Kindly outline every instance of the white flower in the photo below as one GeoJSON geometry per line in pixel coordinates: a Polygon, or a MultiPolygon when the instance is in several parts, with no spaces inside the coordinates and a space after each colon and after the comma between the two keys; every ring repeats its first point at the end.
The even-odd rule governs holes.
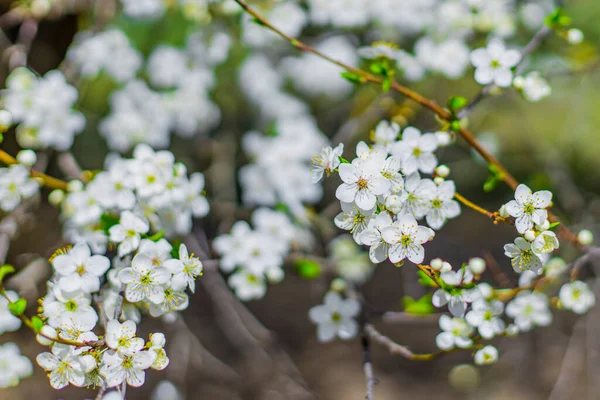
{"type": "Polygon", "coordinates": [[[400,126],[395,122],[390,122],[383,120],[378,123],[372,135],[372,139],[374,143],[384,146],[387,148],[396,141],[400,133],[400,126]]]}
{"type": "Polygon", "coordinates": [[[341,143],[333,149],[329,146],[321,149],[319,155],[313,156],[311,172],[313,178],[313,182],[316,183],[322,179],[324,172],[328,177],[340,164],[339,158],[342,155],[344,146],[343,143],[341,143]]]}
{"type": "Polygon", "coordinates": [[[543,263],[539,256],[533,251],[531,243],[521,237],[517,237],[514,241],[514,244],[508,244],[504,245],[505,255],[511,259],[511,264],[515,272],[520,273],[529,270],[536,273],[542,269],[543,263]]]}
{"type": "Polygon", "coordinates": [[[24,165],[16,164],[6,168],[0,168],[0,207],[3,211],[8,212],[12,211],[20,204],[21,200],[32,196],[39,190],[39,185],[36,180],[31,179],[29,170],[24,165]]]}
{"type": "Polygon", "coordinates": [[[148,256],[141,254],[137,254],[133,259],[130,268],[126,268],[120,271],[117,278],[123,283],[127,285],[125,291],[125,298],[130,302],[134,303],[146,299],[155,304],[163,303],[164,297],[164,289],[162,285],[168,282],[171,277],[171,273],[164,267],[155,267],[148,256]]]}
{"type": "Polygon", "coordinates": [[[150,367],[154,361],[155,353],[148,351],[141,351],[131,354],[123,354],[112,350],[104,353],[102,359],[102,364],[100,368],[100,373],[106,377],[106,383],[108,387],[113,387],[119,385],[125,381],[132,387],[139,387],[143,385],[145,381],[145,374],[144,370],[150,367]]]}
{"type": "Polygon", "coordinates": [[[447,315],[442,315],[439,320],[439,326],[444,331],[436,336],[436,344],[441,350],[446,351],[455,347],[464,348],[470,348],[472,344],[470,337],[474,329],[462,318],[452,318],[447,315]]]}
{"type": "Polygon", "coordinates": [[[166,260],[171,259],[171,255],[172,245],[165,239],[163,238],[155,242],[149,239],[145,239],[141,240],[138,251],[138,254],[143,254],[150,258],[153,266],[158,267],[162,267],[166,260]]]}
{"type": "Polygon", "coordinates": [[[354,318],[356,318],[360,310],[360,304],[355,299],[349,299],[343,300],[339,294],[335,292],[328,292],[325,297],[323,304],[313,307],[309,310],[309,316],[312,322],[317,324],[317,337],[320,342],[327,342],[333,340],[336,336],[343,340],[348,340],[356,336],[358,329],[358,325],[354,318]]]}
{"type": "Polygon", "coordinates": [[[505,325],[501,318],[504,308],[504,304],[498,300],[487,301],[483,299],[478,299],[472,303],[471,310],[465,316],[466,321],[472,326],[477,328],[480,335],[485,339],[490,339],[504,331],[505,325]]]}
{"type": "Polygon", "coordinates": [[[429,226],[434,229],[440,229],[445,223],[447,219],[457,217],[460,213],[460,207],[457,201],[453,200],[455,192],[455,185],[453,181],[445,181],[438,185],[436,193],[431,201],[431,207],[426,216],[426,220],[429,226]]]}
{"type": "Polygon", "coordinates": [[[242,270],[237,272],[229,277],[228,282],[229,286],[233,288],[237,297],[241,300],[245,301],[263,298],[266,292],[266,284],[263,276],[255,274],[248,270],[242,270]]]}
{"type": "Polygon", "coordinates": [[[481,349],[476,352],[474,356],[474,360],[475,364],[480,365],[488,365],[497,362],[498,358],[498,352],[497,348],[491,345],[487,345],[481,349]]]}
{"type": "Polygon", "coordinates": [[[52,353],[45,352],[38,355],[36,361],[45,371],[50,372],[48,376],[51,386],[55,389],[61,389],[70,384],[79,387],[83,386],[85,382],[85,378],[84,367],[79,358],[74,352],[73,347],[59,343],[55,343],[52,347],[52,353]]]}
{"type": "Polygon", "coordinates": [[[406,199],[404,205],[398,214],[410,213],[417,219],[421,219],[428,213],[432,206],[431,201],[434,197],[437,191],[437,187],[431,179],[421,179],[418,173],[415,172],[406,177],[405,183],[406,199]]]}
{"type": "Polygon", "coordinates": [[[410,261],[416,264],[420,264],[424,258],[424,249],[422,244],[430,240],[435,235],[433,231],[426,227],[418,225],[416,219],[411,215],[407,214],[397,221],[390,227],[384,229],[382,233],[383,239],[391,245],[389,252],[390,261],[394,263],[398,263],[406,258],[410,261]]]}
{"type": "Polygon", "coordinates": [[[402,133],[402,140],[395,143],[391,146],[390,152],[402,160],[402,171],[406,176],[418,170],[424,173],[433,173],[434,169],[438,165],[438,161],[436,157],[433,153],[438,147],[437,140],[434,134],[430,133],[421,134],[418,129],[409,126],[404,129],[402,133]]]}
{"type": "Polygon", "coordinates": [[[166,261],[164,265],[173,275],[171,282],[171,285],[174,290],[183,290],[188,287],[189,287],[193,294],[195,290],[195,279],[200,275],[202,275],[203,266],[199,259],[189,254],[185,244],[181,244],[179,248],[179,259],[171,259],[166,261]]]}
{"type": "Polygon", "coordinates": [[[515,200],[512,200],[505,205],[507,211],[511,216],[516,218],[515,224],[518,232],[523,233],[532,228],[534,224],[541,225],[547,220],[547,213],[546,208],[550,205],[552,198],[552,193],[548,191],[544,190],[533,193],[526,185],[520,183],[515,192],[515,200]]]}
{"type": "Polygon", "coordinates": [[[44,314],[48,319],[48,324],[55,328],[59,327],[63,322],[69,320],[78,321],[85,326],[89,327],[88,331],[94,327],[98,320],[98,316],[95,310],[91,306],[91,300],[89,296],[81,292],[63,292],[56,285],[52,291],[53,296],[48,294],[44,299],[43,306],[44,314]]]}
{"type": "Polygon", "coordinates": [[[224,234],[217,237],[213,240],[213,246],[215,250],[221,257],[219,265],[224,272],[230,272],[237,266],[242,264],[248,258],[248,249],[246,245],[246,238],[252,231],[249,225],[244,221],[238,221],[232,226],[230,234],[224,234]]]}
{"type": "Polygon", "coordinates": [[[533,71],[525,76],[518,76],[514,78],[513,83],[514,87],[521,92],[525,99],[530,102],[537,102],[546,97],[550,96],[552,91],[547,80],[537,71],[533,71]]]}
{"type": "Polygon", "coordinates": [[[58,284],[61,289],[68,292],[74,292],[80,290],[87,293],[97,292],[100,288],[100,279],[110,266],[110,262],[107,257],[99,255],[91,255],[91,251],[87,244],[83,243],[77,244],[65,254],[61,254],[55,257],[52,261],[52,265],[59,276],[58,284]]]}
{"type": "Polygon", "coordinates": [[[340,229],[349,230],[355,241],[359,244],[361,243],[360,236],[361,232],[366,229],[370,220],[374,217],[375,208],[368,211],[364,211],[352,203],[346,203],[342,202],[341,204],[342,212],[337,215],[334,220],[335,225],[340,229]]]}
{"type": "Polygon", "coordinates": [[[0,388],[7,388],[17,386],[22,378],[32,375],[33,371],[33,366],[29,359],[21,354],[18,346],[12,342],[7,342],[0,346],[0,388]]]}
{"type": "MultiPolygon", "coordinates": [[[[436,307],[442,307],[447,304],[451,314],[456,317],[462,317],[466,310],[468,304],[482,297],[482,292],[476,287],[471,289],[455,289],[451,291],[447,291],[441,288],[434,292],[432,299],[432,304],[436,307]]],[[[456,271],[451,270],[442,272],[440,276],[444,283],[451,286],[458,287],[464,284],[471,284],[473,277],[471,272],[463,268],[456,271]]],[[[448,265],[451,268],[450,264],[444,263],[448,265]]]]}
{"type": "Polygon", "coordinates": [[[386,260],[388,257],[389,244],[383,239],[382,234],[384,229],[392,226],[393,221],[389,214],[385,211],[383,211],[370,221],[368,227],[360,233],[359,238],[362,244],[370,246],[369,255],[370,260],[374,263],[380,263],[386,260]]]}
{"type": "Polygon", "coordinates": [[[543,254],[552,252],[559,247],[559,242],[555,233],[551,231],[542,231],[535,239],[531,244],[531,248],[533,252],[539,256],[543,254]]]}
{"type": "Polygon", "coordinates": [[[475,80],[482,85],[494,84],[500,87],[507,87],[511,85],[513,76],[512,68],[516,66],[521,61],[521,55],[519,51],[515,50],[507,50],[503,42],[499,40],[491,40],[488,44],[487,48],[479,48],[472,51],[470,56],[471,62],[475,68],[475,80]]]}
{"type": "Polygon", "coordinates": [[[559,298],[564,308],[572,311],[578,314],[585,314],[589,309],[595,305],[595,295],[586,283],[581,281],[575,281],[573,282],[564,284],[559,291],[559,298]]]}
{"type": "Polygon", "coordinates": [[[109,229],[110,239],[112,241],[119,244],[118,249],[118,253],[120,257],[130,253],[136,249],[137,249],[141,241],[141,233],[147,233],[149,230],[149,225],[147,221],[137,216],[130,211],[123,211],[121,214],[119,224],[113,226],[109,229]]]}
{"type": "Polygon", "coordinates": [[[506,306],[506,315],[514,319],[516,326],[522,331],[529,331],[535,326],[548,326],[552,321],[552,315],[549,309],[549,302],[547,296],[541,293],[534,293],[527,291],[522,291],[506,306]]]}
{"type": "Polygon", "coordinates": [[[106,326],[106,333],[105,340],[108,347],[122,354],[133,354],[141,350],[144,346],[144,340],[135,336],[136,334],[136,325],[134,321],[128,320],[120,324],[116,319],[111,319],[106,326]]]}
{"type": "Polygon", "coordinates": [[[343,182],[336,191],[336,197],[341,201],[347,203],[355,202],[358,207],[364,210],[370,210],[374,208],[376,204],[376,196],[386,193],[390,187],[390,183],[380,173],[379,166],[374,162],[355,160],[352,164],[341,164],[339,167],[339,175],[343,182]]]}
{"type": "MultiPolygon", "coordinates": [[[[0,335],[6,332],[13,332],[18,330],[21,326],[21,320],[17,317],[12,314],[8,308],[9,301],[4,296],[0,296],[0,335]]],[[[19,299],[19,296],[16,292],[9,290],[6,291],[6,296],[12,300],[13,302],[19,299]]]]}
{"type": "Polygon", "coordinates": [[[162,370],[166,368],[169,363],[169,359],[164,349],[166,343],[166,339],[163,333],[155,333],[150,335],[150,351],[155,352],[156,356],[151,368],[157,370],[162,370]]]}

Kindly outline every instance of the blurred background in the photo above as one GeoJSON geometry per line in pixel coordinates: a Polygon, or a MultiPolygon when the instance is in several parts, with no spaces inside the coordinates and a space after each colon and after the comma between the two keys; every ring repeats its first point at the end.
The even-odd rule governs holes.
{"type": "MultiPolygon", "coordinates": [[[[233,297],[220,273],[207,271],[181,320],[171,324],[147,320],[141,329],[145,335],[158,329],[166,333],[171,364],[165,371],[150,371],[144,388],[127,390],[127,399],[171,399],[169,389],[154,390],[162,380],[172,381],[186,399],[364,399],[365,387],[360,339],[322,344],[316,341],[315,328],[306,316],[309,308],[319,303],[328,284],[325,276],[310,281],[290,271],[282,283],[270,286],[264,299],[242,304],[233,297]]],[[[529,103],[513,90],[485,99],[469,117],[469,127],[518,179],[534,189],[548,189],[555,193],[556,214],[575,231],[585,227],[599,235],[600,199],[600,73],[596,67],[600,62],[600,2],[593,0],[566,0],[565,12],[585,35],[584,43],[570,47],[562,37],[549,36],[531,61],[547,70],[553,95],[537,103],[529,103]]],[[[68,49],[78,31],[117,27],[127,34],[134,47],[147,57],[158,44],[182,46],[190,32],[228,32],[232,40],[229,58],[215,69],[216,83],[210,96],[220,110],[220,124],[193,138],[172,137],[170,148],[191,170],[206,173],[208,197],[214,212],[197,224],[210,238],[229,229],[229,220],[248,218],[250,208],[243,208],[235,173],[249,160],[242,150],[242,134],[253,129],[269,130],[269,123],[257,117],[257,108],[240,89],[239,70],[251,50],[241,38],[240,14],[215,11],[210,20],[190,22],[171,9],[156,21],[140,21],[122,15],[115,1],[66,1],[38,21],[28,52],[27,65],[40,74],[62,66],[68,49]]],[[[559,310],[551,327],[509,338],[494,339],[501,353],[499,362],[491,367],[473,368],[471,351],[459,351],[428,361],[407,361],[374,344],[372,352],[376,382],[375,399],[600,399],[600,311],[597,307],[581,318],[559,310]]],[[[440,125],[430,113],[398,95],[363,85],[335,98],[320,95],[303,97],[323,134],[333,138],[343,128],[347,155],[359,140],[366,140],[380,119],[389,119],[427,131],[436,131],[440,125]]],[[[449,222],[427,249],[429,254],[458,264],[476,255],[495,261],[514,286],[518,280],[503,253],[503,245],[513,240],[512,228],[493,225],[490,220],[466,208],[461,218],[449,222]]],[[[83,169],[99,170],[109,149],[98,131],[99,121],[110,111],[109,96],[118,85],[104,74],[92,79],[76,78],[79,95],[77,107],[89,121],[84,132],[76,137],[72,150],[83,169]]],[[[512,197],[512,192],[501,184],[489,193],[481,189],[489,174],[486,166],[459,138],[455,145],[438,152],[441,162],[449,166],[461,194],[493,211],[512,197]]],[[[40,257],[47,258],[63,244],[57,211],[44,203],[24,221],[23,229],[11,246],[7,261],[22,266],[40,257]]],[[[366,300],[378,310],[401,311],[403,295],[417,298],[425,294],[410,263],[398,268],[384,262],[376,266],[373,277],[360,289],[366,300]]],[[[385,324],[374,322],[380,331],[416,352],[435,352],[435,336],[439,331],[436,317],[417,317],[385,324]]],[[[0,391],[0,399],[69,399],[94,398],[94,392],[70,388],[58,392],[49,387],[44,372],[36,366],[34,376],[26,379],[16,388],[0,391]]],[[[480,89],[469,68],[462,78],[453,80],[435,76],[407,85],[444,105],[450,96],[474,97],[480,89]]],[[[391,29],[307,27],[301,37],[311,44],[334,33],[346,35],[355,46],[371,44],[371,39],[406,40],[391,29]]],[[[19,40],[25,21],[10,15],[13,2],[3,1],[0,78],[4,81],[10,69],[11,45],[19,40]]],[[[16,341],[31,360],[42,350],[26,330],[0,336],[0,342],[16,341]]],[[[276,61],[300,56],[299,52],[279,42],[276,49],[260,50],[276,61]]],[[[318,213],[334,203],[337,179],[325,182],[323,200],[313,207],[318,213]]],[[[534,33],[519,26],[510,43],[524,45],[534,33]]],[[[25,296],[32,300],[44,294],[43,285],[28,285],[25,296]]],[[[61,175],[54,152],[46,152],[50,174],[61,175]]],[[[14,155],[18,147],[13,135],[6,135],[2,147],[14,155]]],[[[576,250],[564,244],[561,254],[567,261],[577,256],[576,250]]],[[[320,60],[314,64],[316,72],[327,64],[320,60]]],[[[287,83],[286,91],[297,95],[294,85],[287,83]]],[[[270,9],[267,1],[255,5],[270,9]]]]}

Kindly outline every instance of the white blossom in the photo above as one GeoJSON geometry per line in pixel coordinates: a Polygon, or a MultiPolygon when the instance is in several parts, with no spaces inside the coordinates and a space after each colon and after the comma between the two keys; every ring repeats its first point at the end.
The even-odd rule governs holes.
{"type": "Polygon", "coordinates": [[[442,315],[439,320],[439,325],[442,330],[442,332],[436,336],[436,344],[441,350],[445,351],[453,349],[455,347],[464,348],[468,348],[472,346],[472,340],[470,339],[473,329],[463,318],[452,318],[447,315],[442,315]]]}
{"type": "Polygon", "coordinates": [[[506,49],[504,43],[499,40],[490,40],[486,48],[482,48],[476,49],[471,52],[471,62],[475,68],[475,80],[482,85],[494,84],[500,87],[507,87],[511,85],[513,78],[512,68],[516,66],[521,59],[521,54],[516,50],[506,49]]]}
{"type": "Polygon", "coordinates": [[[356,336],[358,332],[358,325],[355,319],[360,311],[360,304],[355,299],[342,299],[338,293],[334,292],[328,292],[324,299],[324,303],[310,309],[309,314],[311,321],[317,325],[317,337],[320,342],[327,342],[333,340],[336,336],[343,340],[348,340],[356,336]]]}
{"type": "Polygon", "coordinates": [[[516,326],[522,331],[529,331],[535,326],[548,326],[552,321],[552,315],[549,309],[549,302],[547,297],[543,294],[535,292],[523,291],[518,294],[512,301],[507,304],[506,309],[506,315],[514,319],[516,326]]]}
{"type": "Polygon", "coordinates": [[[382,233],[383,239],[390,244],[389,255],[391,262],[398,263],[406,258],[413,263],[418,264],[422,262],[424,258],[424,249],[422,244],[430,240],[434,236],[434,232],[427,227],[419,226],[413,216],[407,214],[397,221],[393,223],[391,227],[385,228],[382,233]]]}
{"type": "Polygon", "coordinates": [[[596,302],[594,293],[586,283],[582,281],[576,281],[567,283],[562,286],[559,292],[559,298],[563,307],[578,314],[585,314],[591,307],[595,306],[595,302],[596,302]]]}
{"type": "Polygon", "coordinates": [[[534,224],[541,225],[547,220],[547,213],[546,208],[550,205],[552,198],[552,193],[548,191],[544,190],[533,193],[526,185],[520,183],[515,192],[515,200],[512,200],[505,205],[507,211],[511,216],[516,218],[515,224],[518,232],[523,233],[532,228],[534,224]]]}

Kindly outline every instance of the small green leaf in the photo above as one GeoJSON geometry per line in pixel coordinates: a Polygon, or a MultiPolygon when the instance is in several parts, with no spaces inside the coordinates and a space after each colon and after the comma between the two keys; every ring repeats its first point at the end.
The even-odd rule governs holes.
{"type": "Polygon", "coordinates": [[[264,23],[258,19],[253,17],[251,21],[256,24],[260,26],[264,26],[264,23]]]}
{"type": "Polygon", "coordinates": [[[157,242],[164,237],[165,232],[166,231],[162,230],[147,238],[153,241],[153,242],[157,242]]]}
{"type": "Polygon", "coordinates": [[[462,127],[461,121],[459,120],[454,120],[450,123],[450,127],[452,131],[459,131],[462,127]]]}
{"type": "Polygon", "coordinates": [[[418,269],[417,274],[419,278],[417,282],[423,286],[428,287],[437,287],[437,285],[434,280],[431,279],[427,274],[420,270],[419,271],[418,269]]]}
{"type": "Polygon", "coordinates": [[[36,333],[39,333],[42,329],[44,325],[44,324],[40,317],[34,316],[31,318],[32,326],[33,328],[36,333]]]}
{"type": "Polygon", "coordinates": [[[451,97],[448,102],[448,108],[453,111],[459,110],[460,109],[466,106],[468,102],[466,98],[464,97],[451,97]]]}
{"type": "Polygon", "coordinates": [[[5,276],[9,274],[11,274],[15,272],[15,268],[11,265],[6,264],[1,267],[0,268],[0,285],[3,281],[5,276]]]}
{"type": "Polygon", "coordinates": [[[365,79],[361,75],[347,71],[341,72],[341,76],[345,79],[354,84],[360,84],[365,82],[365,79]]]}
{"type": "Polygon", "coordinates": [[[321,266],[316,262],[311,260],[305,259],[298,259],[294,264],[294,266],[300,276],[305,279],[310,280],[315,279],[320,276],[321,272],[321,266]]]}
{"type": "Polygon", "coordinates": [[[118,224],[119,222],[119,216],[114,214],[107,213],[103,213],[100,218],[100,229],[105,232],[108,233],[109,229],[113,226],[118,224]]]}
{"type": "Polygon", "coordinates": [[[19,298],[17,301],[9,303],[8,308],[13,315],[18,316],[22,315],[25,311],[27,306],[27,301],[23,298],[19,298]]]}
{"type": "Polygon", "coordinates": [[[559,226],[560,224],[560,222],[553,222],[555,223],[551,223],[548,229],[552,230],[553,229],[559,226]]]}
{"type": "Polygon", "coordinates": [[[4,139],[4,135],[2,134],[0,134],[0,143],[2,143],[4,139]]]}
{"type": "Polygon", "coordinates": [[[340,156],[338,156],[338,160],[339,158],[340,163],[345,164],[349,164],[350,162],[344,158],[340,156]]]}
{"type": "Polygon", "coordinates": [[[170,241],[173,247],[170,253],[172,257],[172,258],[179,259],[179,249],[182,243],[184,242],[179,238],[174,238],[176,239],[171,239],[170,241]]]}
{"type": "Polygon", "coordinates": [[[408,313],[418,315],[427,315],[431,314],[435,312],[435,308],[433,307],[431,294],[426,294],[426,295],[417,300],[415,300],[407,296],[403,298],[404,308],[405,312],[408,313]]]}
{"type": "Polygon", "coordinates": [[[498,181],[498,179],[494,176],[489,176],[485,182],[484,181],[483,190],[484,192],[488,193],[492,191],[496,188],[498,181]]]}
{"type": "Polygon", "coordinates": [[[386,75],[385,73],[386,69],[381,62],[373,62],[370,66],[369,68],[371,72],[377,75],[386,75]]]}
{"type": "Polygon", "coordinates": [[[392,80],[388,77],[386,77],[382,83],[382,90],[385,92],[389,92],[390,88],[391,90],[392,80]]]}
{"type": "Polygon", "coordinates": [[[288,214],[290,213],[290,210],[287,204],[282,202],[278,202],[275,206],[275,210],[278,211],[288,214]]]}

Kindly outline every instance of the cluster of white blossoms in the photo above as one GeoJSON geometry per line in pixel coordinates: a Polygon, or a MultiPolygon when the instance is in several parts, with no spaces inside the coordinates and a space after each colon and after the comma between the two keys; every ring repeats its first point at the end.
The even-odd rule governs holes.
{"type": "Polygon", "coordinates": [[[121,31],[117,29],[112,29],[96,33],[84,31],[77,34],[67,53],[67,60],[77,66],[81,76],[90,79],[96,78],[102,72],[106,73],[118,82],[125,82],[134,78],[141,67],[143,62],[143,56],[131,44],[127,36],[121,31]]]}
{"type": "Polygon", "coordinates": [[[70,190],[61,202],[65,237],[72,243],[83,241],[89,244],[95,253],[104,253],[109,242],[117,243],[119,256],[129,254],[139,246],[142,235],[146,235],[150,232],[161,232],[167,238],[182,237],[191,232],[193,219],[207,215],[209,208],[208,202],[203,194],[205,182],[203,174],[198,172],[191,174],[188,178],[186,166],[175,161],[174,154],[169,151],[155,151],[147,145],[137,145],[133,152],[133,159],[124,159],[117,156],[107,158],[106,170],[95,175],[87,185],[70,185],[70,190]]]}
{"type": "Polygon", "coordinates": [[[163,0],[121,0],[124,14],[131,18],[145,20],[154,20],[163,16],[169,7],[179,8],[188,19],[196,21],[203,21],[209,18],[208,8],[211,3],[217,3],[222,0],[178,0],[174,2],[163,0]]]}
{"type": "Polygon", "coordinates": [[[278,283],[284,278],[285,273],[283,269],[285,258],[294,249],[307,248],[307,234],[304,229],[294,224],[288,215],[283,212],[265,208],[258,208],[253,212],[251,221],[254,229],[245,221],[237,221],[231,229],[230,233],[221,235],[215,238],[213,242],[213,248],[221,257],[219,265],[222,271],[231,274],[228,279],[228,283],[238,298],[245,301],[262,298],[266,293],[267,282],[278,283]]]}
{"type": "MultiPolygon", "coordinates": [[[[124,87],[114,92],[110,97],[111,112],[101,123],[99,127],[100,133],[106,137],[110,148],[124,153],[138,143],[146,143],[155,148],[167,148],[170,142],[170,131],[188,139],[199,133],[206,133],[220,123],[220,111],[210,98],[210,91],[217,82],[212,68],[226,60],[231,39],[223,33],[216,33],[209,38],[200,33],[190,35],[187,39],[186,47],[182,49],[166,45],[161,45],[155,48],[148,58],[145,70],[148,78],[148,82],[135,77],[135,72],[124,87]]],[[[95,64],[97,68],[101,66],[100,62],[95,64]]]]}
{"type": "Polygon", "coordinates": [[[3,93],[2,100],[3,107],[10,113],[14,123],[18,123],[16,130],[16,137],[18,142],[22,147],[39,149],[46,148],[53,148],[59,150],[67,150],[72,146],[75,136],[81,132],[85,125],[85,117],[73,108],[79,96],[76,88],[68,84],[62,72],[53,69],[42,77],[36,76],[33,72],[22,66],[12,71],[6,81],[6,89],[3,93]]]}
{"type": "Polygon", "coordinates": [[[340,200],[342,211],[335,219],[335,223],[339,228],[350,231],[357,243],[370,246],[369,256],[372,262],[379,263],[389,258],[395,264],[407,259],[417,265],[425,260],[423,244],[433,239],[435,232],[443,227],[446,221],[460,215],[460,205],[453,199],[455,192],[454,182],[438,175],[434,179],[422,178],[420,174],[433,174],[439,163],[434,153],[440,145],[438,138],[444,138],[446,133],[422,133],[414,127],[407,127],[401,132],[398,124],[381,121],[373,133],[374,145],[370,147],[364,142],[358,143],[356,151],[357,157],[350,162],[341,159],[342,147],[324,148],[318,156],[314,158],[312,171],[317,181],[325,174],[337,171],[342,181],[336,192],[336,197],[340,200]],[[417,220],[426,220],[428,227],[418,225],[417,220]]]}
{"type": "Polygon", "coordinates": [[[51,347],[51,351],[38,355],[37,362],[48,374],[51,386],[58,390],[68,385],[80,387],[115,387],[125,382],[130,386],[139,387],[144,383],[146,369],[151,368],[159,370],[165,369],[169,361],[164,349],[166,339],[162,333],[152,334],[147,342],[136,336],[136,323],[141,322],[142,312],[154,317],[169,316],[188,307],[187,289],[194,293],[196,278],[202,274],[202,264],[199,259],[188,253],[186,246],[182,243],[177,250],[164,239],[140,239],[140,235],[148,232],[148,225],[129,211],[123,211],[120,223],[110,228],[111,240],[119,243],[119,255],[111,262],[105,255],[93,255],[88,245],[81,242],[72,247],[58,251],[51,260],[54,274],[48,284],[48,292],[41,303],[40,315],[45,322],[38,335],[38,342],[51,347]],[[95,332],[102,324],[106,332],[101,341],[95,332]],[[124,299],[119,300],[120,291],[124,291],[124,299]],[[122,250],[126,245],[127,255],[122,250]]]}
{"type": "Polygon", "coordinates": [[[21,354],[20,350],[16,343],[10,342],[0,345],[0,388],[3,389],[18,386],[21,379],[31,376],[33,373],[33,366],[30,360],[21,354]]]}
{"type": "Polygon", "coordinates": [[[0,208],[5,212],[13,211],[24,199],[30,198],[36,194],[39,190],[39,183],[30,177],[30,172],[29,168],[21,164],[14,164],[6,168],[0,168],[0,208]]]}

